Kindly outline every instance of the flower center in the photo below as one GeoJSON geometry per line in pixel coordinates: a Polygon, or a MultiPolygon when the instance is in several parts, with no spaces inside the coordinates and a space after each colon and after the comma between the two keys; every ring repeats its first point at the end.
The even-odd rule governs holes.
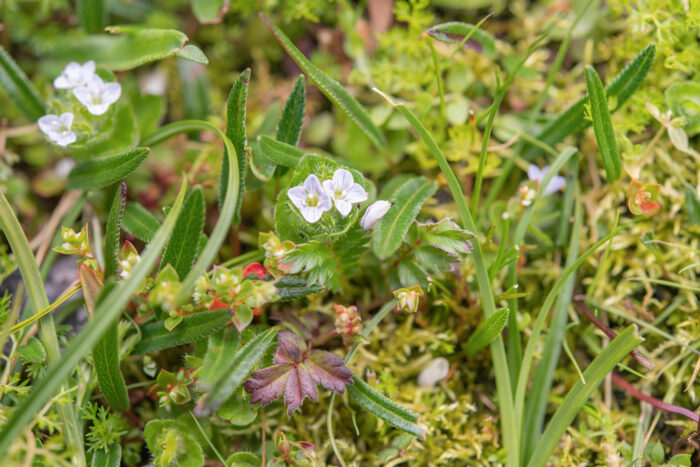
{"type": "Polygon", "coordinates": [[[345,191],[342,189],[336,189],[334,192],[334,197],[337,199],[343,199],[345,196],[345,191]]]}
{"type": "Polygon", "coordinates": [[[306,200],[306,205],[309,207],[314,207],[318,206],[319,200],[319,196],[315,193],[307,193],[306,200]]]}

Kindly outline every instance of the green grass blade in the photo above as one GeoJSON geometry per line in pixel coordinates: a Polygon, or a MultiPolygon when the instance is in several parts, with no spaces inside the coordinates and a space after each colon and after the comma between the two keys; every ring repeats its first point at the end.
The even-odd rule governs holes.
{"type": "MultiPolygon", "coordinates": [[[[0,432],[0,455],[6,452],[12,442],[45,404],[56,392],[81,359],[87,355],[113,322],[115,321],[140,285],[142,281],[154,266],[173,229],[181,208],[186,188],[185,180],[179,194],[169,214],[141,257],[141,261],[137,264],[127,280],[120,282],[98,307],[95,313],[103,319],[94,319],[73,339],[60,360],[51,365],[42,379],[38,382],[19,408],[14,412],[0,432]]],[[[0,195],[0,207],[4,198],[0,195]]],[[[82,447],[82,441],[79,437],[78,441],[82,447]]],[[[3,214],[0,218],[5,219],[3,214]]]]}
{"type": "MultiPolygon", "coordinates": [[[[245,175],[245,171],[247,162],[246,151],[247,138],[246,137],[246,110],[248,86],[251,70],[248,68],[241,73],[233,85],[229,95],[227,107],[227,118],[226,135],[231,141],[235,150],[235,156],[237,160],[238,177],[241,182],[238,185],[238,192],[236,198],[236,204],[234,210],[234,223],[239,223],[240,209],[244,186],[243,182],[245,175]]],[[[220,188],[220,202],[223,203],[227,194],[229,175],[229,159],[225,153],[222,162],[222,166],[220,188]]]]}
{"type": "Polygon", "coordinates": [[[197,385],[201,392],[209,392],[228,372],[228,367],[227,363],[233,354],[235,355],[240,345],[240,334],[234,326],[229,326],[215,334],[209,336],[207,350],[200,368],[197,372],[197,385]]]}
{"type": "Polygon", "coordinates": [[[369,115],[362,105],[343,88],[339,83],[328,76],[309,61],[280,29],[270,23],[265,14],[260,14],[263,20],[289,55],[326,97],[339,107],[369,138],[380,150],[387,146],[386,138],[379,128],[373,123],[369,115]]]}
{"type": "Polygon", "coordinates": [[[196,250],[193,246],[197,244],[201,235],[204,224],[205,212],[205,202],[203,193],[200,187],[196,187],[186,198],[180,215],[177,222],[171,238],[168,243],[161,264],[161,268],[170,263],[177,273],[179,278],[184,278],[190,271],[194,262],[196,250]]]}
{"type": "Polygon", "coordinates": [[[121,180],[139,167],[150,152],[150,148],[140,147],[113,155],[110,155],[92,159],[78,164],[73,168],[68,177],[68,189],[89,189],[100,188],[111,184],[121,180]]]}
{"type": "Polygon", "coordinates": [[[508,320],[509,312],[508,308],[503,308],[498,310],[493,314],[474,331],[465,344],[465,349],[468,356],[473,356],[481,350],[491,344],[502,332],[508,320]]]}
{"type": "Polygon", "coordinates": [[[296,145],[300,138],[302,126],[305,114],[306,99],[304,75],[300,75],[293,88],[282,112],[276,132],[276,140],[292,145],[296,145]]]}
{"type": "Polygon", "coordinates": [[[226,10],[224,6],[229,4],[226,0],[191,0],[191,7],[195,16],[200,23],[207,24],[220,22],[226,10]]]}
{"type": "Polygon", "coordinates": [[[104,448],[97,450],[93,456],[91,467],[119,467],[121,460],[121,446],[117,443],[113,443],[104,448]]]}
{"type": "Polygon", "coordinates": [[[295,168],[305,153],[302,149],[300,149],[295,146],[274,139],[266,135],[264,135],[259,138],[260,146],[264,156],[282,167],[295,168]]]}
{"type": "Polygon", "coordinates": [[[107,24],[107,9],[105,4],[105,0],[77,0],[77,11],[80,24],[88,34],[97,34],[102,33],[107,24]]]}
{"type": "Polygon", "coordinates": [[[147,243],[152,239],[160,226],[159,222],[153,214],[137,202],[131,202],[127,204],[122,217],[122,227],[126,232],[147,243]]]}
{"type": "Polygon", "coordinates": [[[166,328],[163,321],[159,321],[147,324],[141,328],[141,338],[132,351],[132,355],[139,355],[157,351],[196,341],[208,336],[222,328],[230,319],[230,314],[228,310],[210,310],[195,313],[184,317],[181,323],[171,331],[166,328]]]}
{"type": "Polygon", "coordinates": [[[606,173],[606,178],[609,183],[616,181],[621,176],[622,166],[622,160],[616,142],[606,94],[599,76],[595,69],[590,66],[586,66],[585,73],[587,86],[593,127],[596,139],[606,173]]]}
{"type": "Polygon", "coordinates": [[[629,326],[614,339],[610,343],[593,361],[584,372],[585,385],[579,380],[569,392],[549,423],[545,431],[533,452],[533,456],[528,463],[528,467],[540,467],[546,465],[551,455],[567,429],[578,413],[608,373],[631,351],[645,340],[637,335],[636,326],[629,326]]]}
{"type": "Polygon", "coordinates": [[[388,212],[377,222],[372,235],[372,244],[374,253],[381,259],[388,257],[398,249],[410,226],[417,216],[422,206],[437,190],[437,184],[423,176],[410,179],[402,185],[392,198],[392,205],[388,212]]]}
{"type": "Polygon", "coordinates": [[[118,256],[120,240],[121,221],[124,212],[127,192],[126,184],[121,183],[116,192],[109,214],[105,232],[105,266],[104,264],[105,279],[118,274],[118,256]]]}
{"type": "Polygon", "coordinates": [[[347,386],[348,394],[362,407],[369,412],[393,426],[401,430],[409,433],[421,438],[425,437],[424,429],[415,423],[418,418],[417,414],[405,408],[373,389],[363,381],[355,376],[353,376],[353,385],[347,386]]]}
{"type": "Polygon", "coordinates": [[[30,120],[35,121],[46,113],[46,107],[39,93],[32,84],[24,73],[4,48],[0,44],[0,84],[15,103],[20,109],[30,120]]]}
{"type": "Polygon", "coordinates": [[[472,45],[472,48],[486,57],[492,59],[497,57],[494,37],[488,32],[482,29],[479,29],[479,25],[474,25],[467,23],[454,21],[456,22],[449,22],[436,25],[424,31],[433,38],[442,42],[457,44],[465,42],[464,38],[471,39],[477,46],[472,45]]]}

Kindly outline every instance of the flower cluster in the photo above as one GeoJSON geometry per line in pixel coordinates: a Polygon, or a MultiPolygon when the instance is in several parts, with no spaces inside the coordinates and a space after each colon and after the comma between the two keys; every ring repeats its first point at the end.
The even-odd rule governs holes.
{"type": "MultiPolygon", "coordinates": [[[[335,170],[331,179],[320,182],[315,174],[308,175],[303,184],[289,189],[287,195],[292,202],[299,210],[306,221],[313,224],[317,222],[325,212],[330,210],[333,206],[343,217],[347,217],[350,213],[354,204],[366,201],[368,197],[366,190],[359,184],[355,182],[352,173],[343,168],[335,170]]],[[[380,200],[368,207],[360,223],[364,229],[371,229],[378,220],[385,215],[391,205],[388,201],[380,200]]]]}
{"type": "Polygon", "coordinates": [[[62,227],[62,237],[63,243],[53,248],[53,250],[61,254],[70,255],[77,255],[83,258],[77,263],[86,265],[96,271],[100,269],[91,251],[88,235],[87,224],[79,232],[75,232],[72,228],[62,227]]]}
{"type": "MultiPolygon", "coordinates": [[[[72,62],[67,65],[61,74],[54,81],[54,87],[61,90],[69,90],[72,94],[87,110],[90,114],[98,116],[106,113],[110,106],[116,102],[121,95],[121,85],[116,82],[105,83],[95,72],[95,64],[92,60],[82,64],[72,62]]],[[[38,121],[39,128],[52,141],[60,146],[64,147],[76,141],[77,136],[71,129],[74,118],[73,112],[65,112],[59,115],[51,114],[42,116],[38,121]]]]}
{"type": "Polygon", "coordinates": [[[265,304],[274,300],[277,295],[277,290],[273,282],[247,279],[250,274],[261,275],[255,272],[251,272],[249,267],[244,270],[236,268],[230,270],[224,267],[215,266],[211,279],[206,275],[201,276],[196,283],[193,298],[197,303],[210,309],[225,308],[236,308],[244,305],[254,310],[259,309],[265,304]]]}
{"type": "Polygon", "coordinates": [[[337,304],[333,304],[334,308],[337,314],[335,324],[336,332],[344,338],[352,338],[360,333],[360,324],[361,320],[356,306],[351,306],[347,307],[337,304]]]}

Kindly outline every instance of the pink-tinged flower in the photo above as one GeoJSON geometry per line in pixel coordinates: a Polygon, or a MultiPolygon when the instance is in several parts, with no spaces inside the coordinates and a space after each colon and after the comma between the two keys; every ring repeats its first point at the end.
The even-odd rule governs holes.
{"type": "Polygon", "coordinates": [[[71,112],[66,112],[59,116],[51,114],[42,116],[38,121],[38,125],[41,131],[46,134],[49,139],[60,146],[64,147],[76,141],[76,137],[75,133],[71,131],[71,128],[74,116],[71,112]]]}
{"type": "MultiPolygon", "coordinates": [[[[554,175],[546,187],[540,187],[543,195],[547,195],[555,193],[565,186],[566,182],[566,178],[559,175],[554,175]]],[[[533,164],[528,165],[528,178],[532,181],[536,181],[541,183],[549,170],[549,166],[546,166],[541,169],[533,164]]]]}
{"type": "Polygon", "coordinates": [[[289,189],[287,193],[288,197],[299,210],[306,221],[310,223],[314,223],[318,221],[325,212],[331,209],[332,205],[331,199],[321,185],[316,175],[312,174],[305,179],[304,184],[289,189]]]}
{"type": "Polygon", "coordinates": [[[73,89],[73,94],[87,109],[92,115],[102,115],[108,110],[109,106],[117,101],[121,94],[121,84],[114,82],[104,83],[102,79],[95,74],[89,82],[85,85],[77,87],[73,89]]]}
{"type": "Polygon", "coordinates": [[[54,81],[54,86],[58,89],[71,89],[80,86],[84,86],[92,79],[95,74],[95,62],[91,60],[81,65],[76,62],[70,62],[64,69],[61,74],[54,81]]]}
{"type": "Polygon", "coordinates": [[[379,200],[374,203],[368,207],[360,222],[360,224],[363,228],[368,230],[373,228],[377,221],[381,219],[388,211],[393,204],[389,202],[384,200],[379,200]]]}
{"type": "Polygon", "coordinates": [[[334,172],[332,179],[323,181],[323,187],[326,191],[333,201],[336,208],[344,217],[349,214],[352,208],[352,204],[367,200],[368,196],[366,191],[357,183],[355,183],[352,175],[347,169],[339,169],[334,172]]]}
{"type": "Polygon", "coordinates": [[[651,183],[645,184],[638,180],[632,180],[627,190],[628,200],[628,209],[635,215],[652,215],[659,211],[661,205],[657,202],[660,192],[660,185],[651,183]]]}

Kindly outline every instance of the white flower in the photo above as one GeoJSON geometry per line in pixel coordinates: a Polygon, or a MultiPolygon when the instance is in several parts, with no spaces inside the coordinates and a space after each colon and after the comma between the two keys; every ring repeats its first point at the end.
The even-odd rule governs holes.
{"type": "Polygon", "coordinates": [[[345,217],[349,214],[352,208],[352,204],[367,200],[368,196],[366,191],[357,183],[355,183],[352,175],[348,170],[342,169],[337,169],[333,175],[332,180],[326,180],[322,183],[324,188],[333,201],[337,210],[345,217]]]}
{"type": "MultiPolygon", "coordinates": [[[[554,175],[547,186],[542,189],[543,195],[548,195],[558,191],[566,184],[566,178],[559,175],[554,175]]],[[[542,182],[550,167],[548,165],[541,169],[533,164],[528,165],[528,176],[529,180],[534,181],[542,182]]]]}
{"type": "Polygon", "coordinates": [[[52,114],[42,116],[38,121],[38,125],[41,131],[47,135],[49,139],[59,145],[64,147],[76,141],[76,135],[70,130],[74,116],[71,112],[66,112],[59,116],[52,114]]]}
{"type": "Polygon", "coordinates": [[[95,62],[91,60],[81,65],[76,62],[71,62],[66,66],[61,74],[54,81],[54,86],[59,89],[70,89],[87,84],[93,77],[95,72],[95,62]]]}
{"type": "Polygon", "coordinates": [[[448,361],[442,356],[431,361],[420,373],[417,379],[417,385],[424,387],[433,387],[440,381],[446,378],[449,373],[450,365],[448,361]]]}
{"type": "Polygon", "coordinates": [[[95,74],[86,85],[77,87],[73,89],[73,93],[80,102],[87,107],[88,111],[94,115],[102,115],[108,110],[109,106],[118,100],[121,94],[121,84],[114,82],[104,83],[102,79],[95,74]]]}
{"type": "Polygon", "coordinates": [[[360,224],[363,228],[368,230],[373,228],[377,221],[383,217],[387,212],[392,205],[393,204],[389,202],[384,200],[379,200],[374,203],[367,208],[360,222],[360,224]]]}
{"type": "Polygon", "coordinates": [[[322,187],[316,175],[312,174],[306,178],[303,184],[289,189],[287,195],[293,203],[300,211],[305,220],[310,223],[314,223],[318,221],[324,212],[330,210],[332,206],[331,199],[322,187]]]}

